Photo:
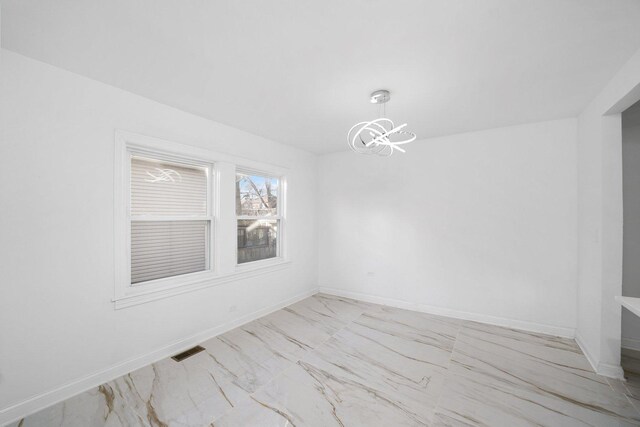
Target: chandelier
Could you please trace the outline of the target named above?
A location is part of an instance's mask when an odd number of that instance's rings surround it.
[[[348,133],[348,144],[351,150],[357,153],[364,154],[372,154],[382,156],[391,156],[396,150],[405,153],[405,150],[399,146],[415,141],[416,137],[414,133],[405,130],[406,123],[396,127],[392,120],[384,117],[385,113],[385,103],[390,100],[390,92],[387,90],[377,90],[371,94],[370,102],[374,104],[379,104],[382,108],[382,117],[377,119],[358,123],[351,128]]]

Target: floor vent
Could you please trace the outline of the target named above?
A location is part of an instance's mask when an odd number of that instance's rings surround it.
[[[200,346],[196,346],[194,347],[189,349],[183,352],[173,356],[172,359],[178,362],[180,362],[187,358],[192,356],[200,352],[206,350],[202,347]]]

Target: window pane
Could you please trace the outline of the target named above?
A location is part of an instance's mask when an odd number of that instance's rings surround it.
[[[206,270],[207,266],[207,244],[209,221],[131,221],[131,282],[135,283]]]
[[[279,189],[279,179],[277,178],[259,176],[243,174],[236,174],[236,211],[238,215],[257,216],[266,216],[277,215],[277,208]]]
[[[238,220],[238,258],[237,260],[238,264],[265,259],[276,257],[278,255],[277,242],[279,224],[280,220]]]
[[[203,216],[207,214],[207,167],[189,166],[170,162],[134,157],[131,160],[131,215],[194,216],[199,215]]]

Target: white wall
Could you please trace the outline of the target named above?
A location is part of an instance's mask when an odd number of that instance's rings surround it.
[[[622,295],[636,297],[640,297],[640,108],[637,108],[638,112],[622,114],[622,151],[623,173],[623,203],[624,211],[623,216],[624,220],[623,229],[623,272]],[[622,310],[622,346],[640,350],[640,318],[627,310]]]
[[[407,153],[385,158],[359,156],[349,152],[321,156],[319,164],[319,243],[319,285],[349,294],[375,296],[432,311],[572,336],[576,324],[577,268],[576,119],[567,119],[463,134],[419,141],[409,145]]]
[[[638,51],[612,79],[578,117],[578,236],[578,322],[576,336],[583,350],[599,373],[611,376],[621,376],[620,359],[621,333],[621,308],[614,298],[622,293],[623,219],[622,186],[621,123],[620,113],[640,98],[640,51]]]
[[[315,197],[317,156],[224,126],[36,61],[2,50],[0,76],[0,326],[0,417],[19,414],[6,412],[7,408],[45,392],[157,350],[182,339],[225,324],[313,290],[316,286],[317,264]],[[114,294],[114,132],[116,128],[288,167],[289,252],[292,263],[288,269],[252,278],[116,311],[111,300]],[[33,409],[38,402],[22,406]],[[228,313],[233,304],[238,311]]]

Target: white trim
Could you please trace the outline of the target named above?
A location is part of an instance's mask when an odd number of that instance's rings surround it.
[[[287,168],[259,162],[161,139],[119,130],[115,130],[114,216],[114,252],[115,270],[114,293],[113,301],[115,309],[119,309],[145,303],[204,288],[282,269],[291,264],[286,257],[285,207],[286,195],[286,176]],[[130,245],[129,184],[130,155],[133,151],[136,155],[200,165],[209,168],[207,215],[204,219],[209,221],[208,262],[208,270],[130,285]],[[221,171],[219,166],[228,163],[234,165],[234,180],[236,169],[242,164],[241,170],[270,171],[261,173],[271,176],[278,176],[281,180],[280,186],[279,217],[281,227],[278,244],[280,253],[277,259],[236,268],[237,255],[232,263],[222,256],[223,251],[230,249],[223,246],[219,237],[223,234],[220,220],[227,209],[231,208],[235,214],[234,200],[221,200]],[[190,221],[195,218],[179,218]]]
[[[8,407],[0,410],[0,425],[4,425],[18,420],[28,415],[36,412],[133,371],[178,353],[214,337],[304,299],[317,293],[317,289],[314,288],[284,300],[269,307],[258,310],[213,328],[202,331],[184,339],[179,340],[169,345],[139,356],[86,376],[44,393],[40,394]]]
[[[600,375],[611,378],[624,380],[624,371],[620,365],[612,365],[598,362],[587,346],[579,331],[576,331],[575,341],[590,364],[594,372]]]
[[[614,365],[603,363],[599,363],[595,373],[607,377],[621,380],[625,380],[623,368],[619,365]]]
[[[240,216],[236,216],[236,220],[242,220],[255,221],[262,220],[266,221],[275,220],[281,220],[283,216],[277,215],[261,216],[239,215]]]
[[[584,355],[590,364],[595,373],[597,371],[597,367],[598,363],[586,345],[579,331],[576,332],[575,340]]]
[[[238,248],[236,243],[235,260],[236,258],[235,271],[240,272],[249,271],[262,268],[263,265],[268,265],[271,263],[284,263],[289,262],[288,252],[287,225],[287,176],[282,171],[265,169],[257,169],[250,167],[245,167],[240,164],[235,164],[235,180],[238,174],[250,176],[258,176],[268,178],[274,178],[278,179],[278,193],[277,210],[276,215],[268,216],[258,216],[236,215],[236,222],[242,220],[251,220],[255,221],[260,220],[274,220],[279,221],[278,229],[277,256],[273,258],[248,262],[240,264],[237,262],[238,254]]]
[[[291,263],[291,261],[282,257],[277,256],[277,257],[268,258],[266,259],[248,262],[240,264],[236,264],[235,269],[236,273],[247,273],[251,271],[258,270],[280,265],[287,264]]]
[[[467,320],[539,333],[568,338],[575,338],[575,328],[563,327],[497,317],[483,314],[461,311],[452,309],[405,301],[389,298],[361,293],[326,287],[319,287],[320,292],[359,300],[404,309],[466,320]]]
[[[640,339],[624,338],[623,336],[622,341],[622,348],[624,348],[632,350],[640,351]]]
[[[116,197],[114,203],[114,229],[116,246],[114,246],[116,270],[113,302],[130,298],[134,301],[146,302],[157,299],[151,294],[156,292],[164,297],[179,293],[183,287],[193,290],[196,284],[200,285],[216,278],[219,266],[215,265],[214,254],[217,248],[214,239],[218,232],[218,222],[213,214],[219,207],[212,205],[218,200],[215,195],[220,183],[214,180],[218,177],[211,153],[204,154],[188,146],[163,140],[131,134],[116,130],[115,135],[116,156],[114,175],[114,184]],[[207,270],[182,275],[167,277],[135,284],[131,284],[131,222],[139,220],[158,220],[169,221],[177,219],[173,217],[139,216],[130,214],[131,160],[135,156],[151,159],[160,159],[181,164],[201,167],[207,169],[206,215],[178,218],[180,220],[202,220],[208,222],[206,265]],[[116,304],[116,309],[131,305]]]

